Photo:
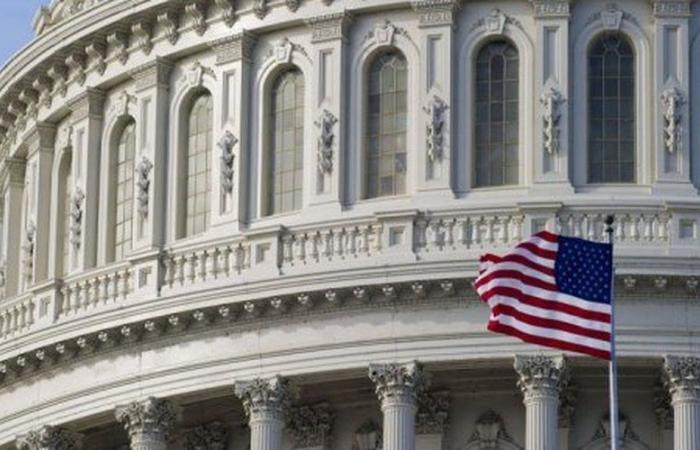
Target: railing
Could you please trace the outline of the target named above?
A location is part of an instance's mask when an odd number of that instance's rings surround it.
[[[65,280],[34,287],[28,292],[0,302],[0,342],[60,323],[161,297],[194,293],[222,286],[251,285],[259,281],[270,282],[286,275],[308,276],[310,280],[317,274],[341,272],[352,268],[415,262],[428,264],[432,261],[475,261],[483,250],[503,251],[530,234],[545,228],[567,235],[598,241],[606,240],[603,221],[607,213],[615,213],[614,238],[619,247],[618,256],[632,255],[643,258],[653,267],[654,257],[694,256],[700,252],[700,208],[668,208],[662,205],[646,205],[638,208],[575,206],[558,207],[543,211],[514,207],[500,210],[385,213],[316,225],[254,230],[217,241],[179,242],[146,260],[127,261],[73,275]]]

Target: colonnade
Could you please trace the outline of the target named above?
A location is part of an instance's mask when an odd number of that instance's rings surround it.
[[[519,356],[515,357],[514,365],[526,410],[525,450],[559,450],[558,416],[561,394],[568,384],[570,376],[564,356]],[[416,415],[419,399],[430,385],[430,378],[420,363],[412,362],[407,364],[369,364],[369,377],[374,384],[383,416],[382,441],[383,450],[416,450]],[[295,398],[295,389],[286,378],[278,376],[268,379],[260,378],[235,382],[235,395],[241,399],[248,419],[251,450],[281,450],[290,407]],[[700,358],[683,356],[665,356],[663,366],[663,381],[669,395],[673,412],[674,450],[700,450]],[[166,450],[180,417],[180,408],[168,399],[149,398],[116,408],[115,416],[129,435],[131,450]],[[44,426],[17,439],[17,450],[56,450],[81,448],[82,436],[65,428]],[[219,439],[208,443],[206,448],[226,449],[225,433],[213,433]],[[321,436],[312,447],[324,448],[322,440],[328,436]],[[318,429],[314,431],[323,434],[323,430]]]

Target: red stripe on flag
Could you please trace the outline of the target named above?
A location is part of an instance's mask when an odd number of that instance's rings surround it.
[[[548,283],[544,281],[524,274],[524,273],[514,270],[494,270],[485,275],[478,278],[475,282],[475,287],[479,288],[483,285],[486,284],[495,279],[512,279],[520,281],[530,286],[554,292],[558,292],[558,287],[554,284]]]
[[[552,243],[558,243],[559,237],[559,236],[548,231],[541,231],[537,233],[536,232],[535,236],[543,239],[548,241]]]
[[[508,305],[499,304],[491,308],[492,314],[496,316],[501,314],[510,316],[524,323],[539,327],[563,331],[574,334],[604,341],[610,341],[610,333],[581,327],[573,324],[553,319],[547,319],[531,315],[520,311]]]
[[[519,244],[515,248],[521,248],[525,249],[538,256],[546,259],[555,260],[556,258],[556,252],[551,250],[544,249],[540,247],[529,241],[524,242]]]

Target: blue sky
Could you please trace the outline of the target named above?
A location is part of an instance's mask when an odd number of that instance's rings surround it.
[[[51,0],[0,0],[0,30],[2,30],[2,39],[0,39],[0,66],[5,64],[12,55],[21,48],[25,46],[33,37],[32,22],[35,12],[39,9],[41,5],[47,4]]]

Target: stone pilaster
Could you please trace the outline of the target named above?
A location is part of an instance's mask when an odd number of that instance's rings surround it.
[[[558,439],[558,416],[559,396],[562,389],[567,383],[567,376],[564,356],[551,357],[542,355],[532,356],[526,356],[516,355],[514,367],[519,376],[518,385],[524,395],[524,404],[526,408],[526,450],[559,450]]]
[[[14,296],[19,292],[20,270],[21,265],[20,246],[20,240],[16,237],[24,234],[22,223],[22,209],[26,163],[23,159],[7,158],[3,161],[2,171],[0,173],[0,182],[4,198],[3,237],[3,242],[2,246],[5,270],[4,279],[4,291],[6,297]]]
[[[124,406],[117,407],[115,414],[116,420],[122,424],[129,435],[132,450],[166,450],[168,441],[175,428],[180,416],[180,409],[169,401],[150,397],[145,400],[134,402]]]
[[[416,434],[415,422],[417,409],[417,398],[425,389],[427,381],[421,365],[416,362],[406,364],[371,364],[369,368],[369,378],[375,383],[375,391],[381,403],[381,409],[383,413],[383,450],[415,450]]]
[[[50,426],[44,426],[17,438],[16,445],[17,450],[78,450],[82,449],[82,444],[83,436],[68,429]]]
[[[251,434],[250,450],[281,450],[286,415],[293,392],[287,379],[277,376],[270,379],[256,379],[248,381],[240,381],[235,383],[235,394],[242,400],[244,408],[248,417]]]
[[[329,448],[333,419],[333,415],[329,404],[323,403],[313,405],[305,405],[291,408],[288,421],[288,427],[294,439],[295,449],[320,450]]]
[[[700,358],[672,356],[664,357],[664,378],[665,384],[671,396],[671,403],[673,410],[674,442],[674,450],[700,450]]]
[[[228,431],[224,425],[219,421],[215,421],[207,424],[198,426],[186,432],[184,438],[184,450],[224,450],[228,448],[227,443]]]

